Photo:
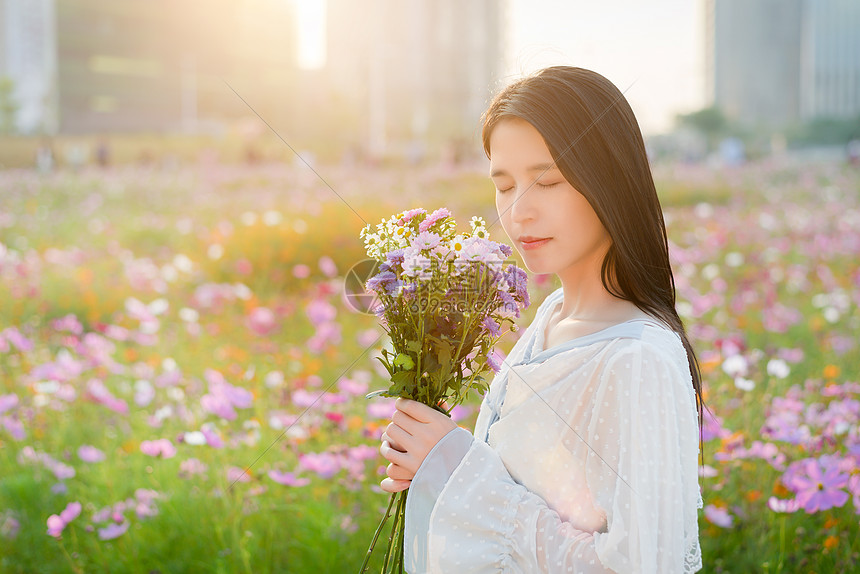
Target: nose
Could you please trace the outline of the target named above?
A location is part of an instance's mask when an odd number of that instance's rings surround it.
[[[537,195],[532,188],[533,184],[527,185],[518,185],[517,190],[510,205],[510,217],[513,222],[520,223],[532,219],[535,215],[535,200]]]

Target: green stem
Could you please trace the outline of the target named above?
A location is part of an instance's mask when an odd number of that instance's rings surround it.
[[[375,533],[363,563],[359,572],[359,574],[363,574],[366,572],[369,562],[370,557],[383,527],[390,515],[390,512],[398,493],[393,493],[390,498],[389,504],[381,521]]]
[[[394,520],[391,531],[389,535],[387,548],[382,570],[383,573],[389,573],[389,565],[391,561],[395,534],[396,533],[400,517],[399,512],[399,492],[395,496],[397,499],[397,503],[395,507]]]
[[[786,518],[783,514],[780,518],[780,552],[779,561],[777,567],[777,573],[782,572],[785,548],[785,522]]]

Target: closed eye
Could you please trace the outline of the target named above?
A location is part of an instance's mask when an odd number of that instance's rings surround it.
[[[543,189],[547,189],[555,187],[561,184],[563,182],[556,182],[548,184],[544,184],[539,182],[533,182],[536,186]],[[505,193],[514,189],[513,185],[512,187],[502,189],[495,190],[499,193]]]

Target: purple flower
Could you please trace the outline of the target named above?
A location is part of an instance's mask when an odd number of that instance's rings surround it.
[[[849,497],[848,493],[841,489],[848,485],[849,475],[843,474],[835,464],[827,465],[820,464],[819,460],[810,458],[802,460],[792,464],[784,480],[788,488],[795,492],[798,503],[808,514],[842,506],[846,503]]]
[[[497,373],[500,371],[503,359],[498,354],[496,350],[491,350],[487,356],[487,363],[493,371]]]
[[[126,532],[130,526],[130,522],[124,520],[119,524],[115,522],[110,524],[104,528],[100,528],[98,531],[99,540],[111,540],[117,538]]]
[[[472,414],[473,410],[470,406],[458,405],[451,410],[451,419],[456,422],[461,420],[467,417]]]
[[[393,250],[386,253],[386,264],[388,265],[388,269],[393,269],[403,262],[406,249],[404,248],[400,248]]]
[[[397,277],[392,271],[384,271],[366,280],[365,289],[371,291],[379,291],[381,287],[387,287],[389,283],[396,281]]]
[[[106,457],[104,453],[96,447],[89,445],[83,445],[78,448],[77,454],[79,458],[85,462],[92,463],[103,461]]]
[[[333,321],[336,317],[337,312],[335,307],[328,302],[322,299],[317,299],[310,302],[307,306],[306,313],[312,324],[316,326]]]
[[[3,413],[13,408],[18,405],[19,400],[18,396],[14,394],[9,394],[7,395],[0,395],[0,413]]]
[[[717,507],[711,504],[709,504],[704,507],[704,514],[707,520],[717,526],[724,528],[730,528],[733,523],[733,518],[725,508]]]
[[[499,326],[491,317],[487,316],[482,322],[482,325],[484,328],[491,336],[496,337],[500,335],[501,333]]]
[[[15,440],[23,440],[26,435],[23,425],[19,419],[3,415],[5,416],[0,416],[0,423]]]
[[[82,506],[79,502],[70,502],[66,507],[60,514],[60,517],[66,525],[79,516],[81,512]]]
[[[253,395],[246,389],[229,384],[220,372],[207,368],[204,375],[209,385],[209,392],[200,399],[201,405],[205,410],[227,420],[233,420],[237,417],[234,408],[249,408],[253,401]]]

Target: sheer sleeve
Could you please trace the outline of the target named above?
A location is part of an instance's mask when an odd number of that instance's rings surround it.
[[[566,484],[583,476],[594,508],[605,514],[605,527],[595,530],[582,529],[565,519],[527,484],[514,479],[498,451],[480,440],[450,442],[450,453],[440,448],[427,458],[444,457],[457,463],[450,472],[437,472],[443,465],[425,460],[427,469],[437,469],[433,477],[422,475],[424,464],[413,480],[416,505],[421,492],[439,493],[428,512],[410,513],[407,505],[407,530],[427,533],[426,556],[407,556],[410,573],[440,572],[606,573],[692,573],[702,568],[698,537],[698,510],[701,506],[697,469],[698,437],[695,405],[688,367],[682,371],[677,356],[635,339],[607,356],[593,375],[592,392],[580,413],[587,413],[581,421],[564,420],[571,398],[566,381],[541,386],[533,403],[543,402],[544,417],[551,411],[563,421],[558,437],[545,437],[566,447],[585,446],[581,472],[558,472],[563,466],[550,464],[542,481],[568,493]],[[436,481],[435,490],[422,487],[423,480]],[[528,448],[522,447],[522,455],[528,457]],[[520,434],[529,435],[525,427]]]

